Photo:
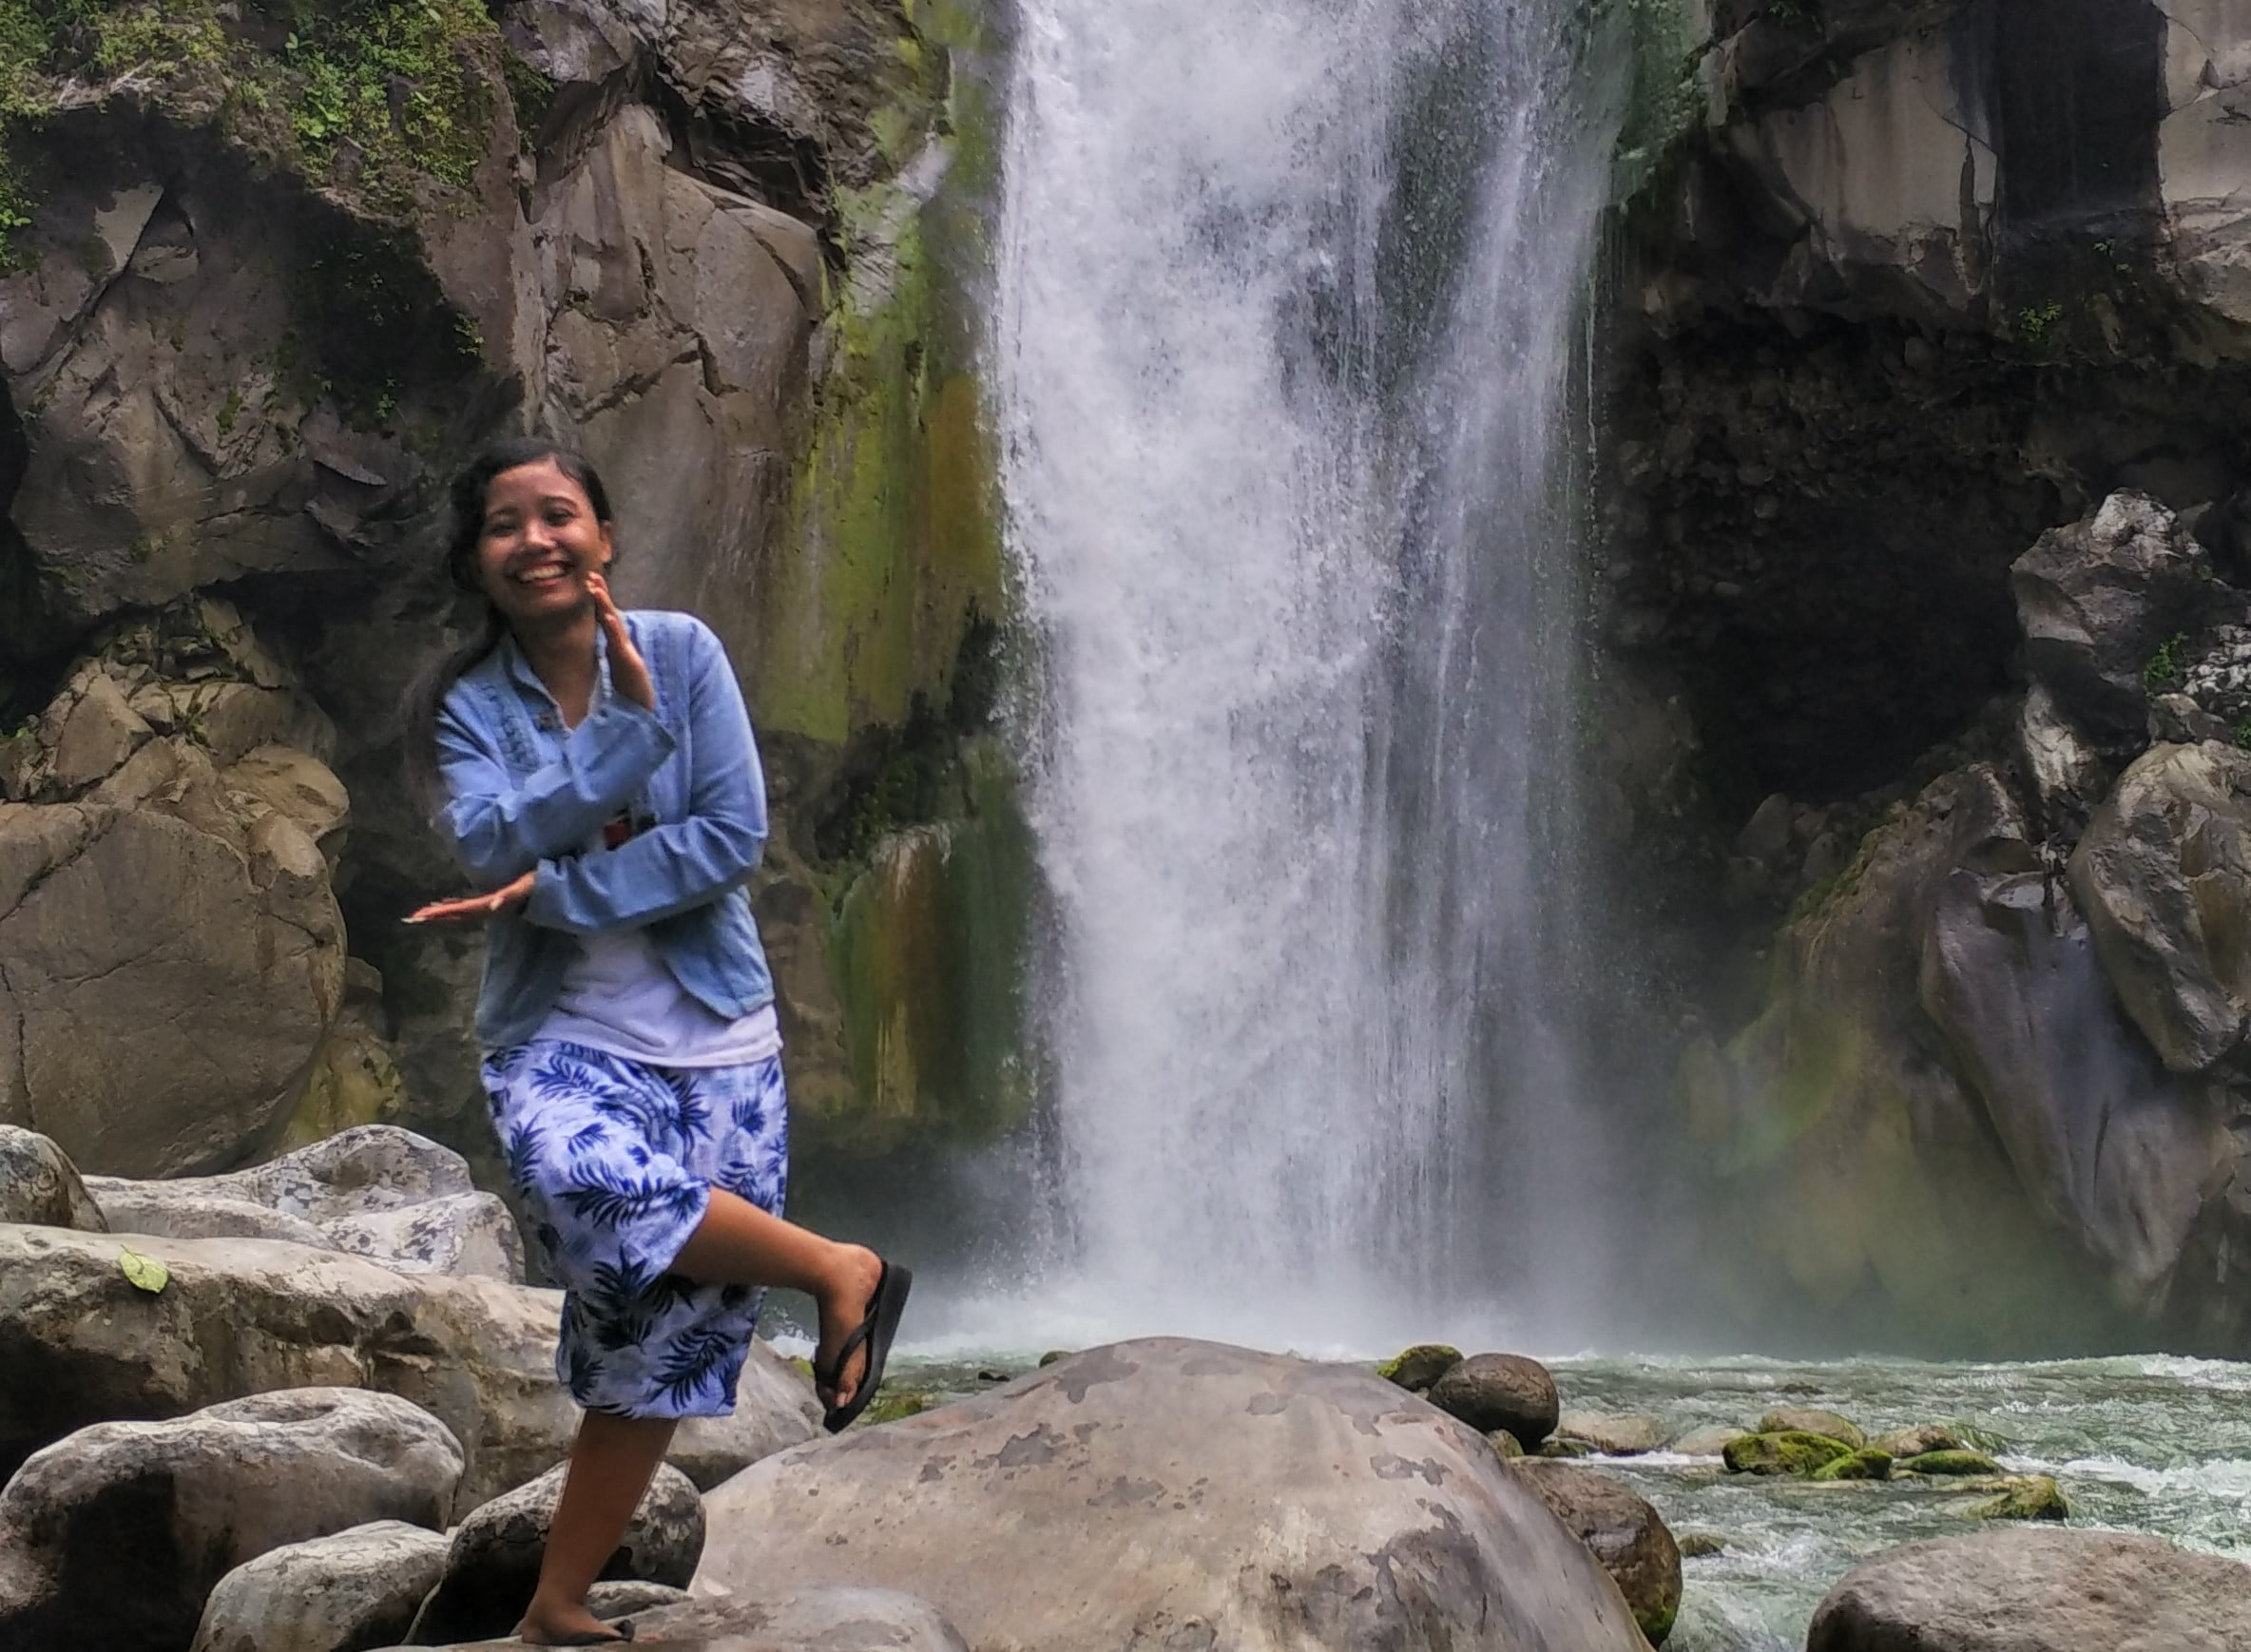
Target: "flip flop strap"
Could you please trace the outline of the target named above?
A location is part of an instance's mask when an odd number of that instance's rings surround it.
[[[869,1315],[849,1335],[825,1374],[816,1368],[816,1378],[825,1387],[836,1388],[840,1381],[842,1369],[856,1352],[872,1339],[877,1316],[872,1305]]]

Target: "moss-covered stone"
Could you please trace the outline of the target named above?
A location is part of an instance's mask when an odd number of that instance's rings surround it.
[[[328,1138],[354,1126],[397,1121],[409,1108],[406,1088],[389,1046],[359,1023],[338,1021],[324,1041],[302,1093],[273,1146],[273,1152],[287,1152]]]
[[[2068,1518],[2071,1510],[2056,1481],[2049,1475],[2032,1475],[2007,1480],[2000,1494],[1967,1510],[1970,1516],[1976,1519],[2021,1521],[2061,1521]]]
[[[938,1403],[931,1393],[914,1390],[895,1390],[887,1388],[870,1403],[856,1426],[878,1426],[919,1414],[933,1408]]]
[[[1463,1354],[1453,1346],[1440,1344],[1416,1344],[1376,1366],[1376,1374],[1402,1387],[1417,1393],[1427,1391],[1446,1371],[1462,1362]]]
[[[1785,1407],[1769,1411],[1760,1419],[1755,1431],[1760,1433],[1799,1432],[1815,1434],[1838,1441],[1855,1450],[1868,1444],[1864,1431],[1849,1420],[1834,1412],[1809,1408]]]
[[[1891,1477],[1894,1463],[1888,1453],[1873,1449],[1860,1449],[1822,1465],[1807,1476],[1810,1480],[1819,1482],[1857,1481],[1884,1481]]]
[[[1926,1452],[1897,1461],[1895,1467],[1899,1472],[1931,1476],[1992,1476],[2001,1474],[2003,1470],[1994,1459],[1983,1453],[1967,1450],[1942,1450]]]
[[[1749,1435],[1729,1443],[1722,1452],[1728,1471],[1763,1476],[1809,1476],[1825,1465],[1852,1454],[1851,1447],[1824,1436],[1800,1432],[1774,1432]]]
[[[1488,1432],[1485,1437],[1499,1456],[1506,1460],[1521,1459],[1526,1455],[1524,1447],[1513,1434],[1505,1430],[1496,1430]]]

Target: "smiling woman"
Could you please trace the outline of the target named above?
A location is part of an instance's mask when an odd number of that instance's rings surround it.
[[[489,944],[475,1023],[493,1124],[548,1264],[566,1286],[557,1371],[586,1412],[521,1637],[533,1644],[591,1644],[629,1637],[594,1620],[584,1597],[621,1536],[683,1416],[728,1414],[767,1284],[806,1291],[820,1311],[816,1373],[832,1431],[849,1425],[874,1397],[912,1280],[907,1269],[783,1220],[787,1112],[773,987],[744,887],[768,835],[761,769],[739,686],[720,640],[693,615],[620,610],[604,577],[616,557],[611,502],[590,464],[553,443],[523,438],[490,449],[455,482],[449,568],[457,586],[486,601],[486,628],[435,673],[411,704],[409,740],[432,816],[479,893],[423,905],[407,922],[488,922]]]

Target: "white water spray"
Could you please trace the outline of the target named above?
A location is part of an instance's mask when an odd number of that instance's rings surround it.
[[[1313,1350],[1525,1316],[1528,1278],[1553,1278],[1568,1178],[1587,1170],[1571,1021],[1568,714],[1579,586],[1570,492],[1572,369],[1613,116],[1589,90],[1587,7],[1567,0],[1022,0],[1010,100],[993,352],[1010,533],[1044,654],[1031,813],[1062,926],[1047,1011],[1074,1252],[1061,1273],[1081,1322],[1115,1333],[1182,1329]]]

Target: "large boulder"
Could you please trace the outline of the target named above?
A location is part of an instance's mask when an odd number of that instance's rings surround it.
[[[2210,741],[2192,746],[2156,745],[2129,767],[2109,797],[2098,808],[2070,861],[2070,883],[2093,932],[2094,946],[2122,1005],[2171,1072],[2200,1075],[2236,1053],[2251,1022],[2251,753]]]
[[[929,1602],[882,1587],[765,1588],[633,1612],[637,1642],[707,1648],[709,1652],[969,1652],[969,1644]],[[604,1621],[614,1621],[594,1600],[612,1585],[598,1585],[588,1604]]]
[[[1681,1555],[1671,1532],[1651,1504],[1617,1479],[1568,1463],[1529,1458],[1514,1461],[1510,1467],[1531,1486],[1561,1522],[1581,1539],[1618,1585],[1649,1644],[1661,1645],[1669,1635],[1680,1607],[1683,1586]]]
[[[443,1533],[397,1521],[380,1521],[270,1550],[227,1573],[210,1593],[198,1623],[191,1652],[345,1652],[401,1640],[441,1572],[448,1545]]]
[[[2230,1560],[2190,1552],[2157,1538],[2099,1531],[2021,1529],[1914,1544],[1880,1553],[1847,1574],[1820,1603],[1808,1632],[1807,1652],[2093,1652],[2099,1649],[2200,1652],[2251,1644],[2251,1568]]]
[[[0,1491],[0,1642],[164,1652],[190,1644],[207,1596],[229,1571],[273,1549],[382,1519],[442,1527],[464,1469],[460,1444],[437,1418],[394,1396],[347,1389],[317,1388],[250,1396],[169,1421],[104,1423],[82,1431],[31,1456]]]
[[[1484,1433],[1506,1430],[1528,1450],[1538,1447],[1556,1428],[1560,1414],[1560,1399],[1552,1375],[1539,1362],[1518,1355],[1481,1353],[1447,1369],[1429,1388],[1430,1402]]]
[[[326,1246],[367,1258],[403,1272],[475,1275],[521,1282],[525,1276],[523,1246],[514,1220],[499,1198],[475,1188],[467,1162],[452,1150],[402,1128],[378,1124],[354,1127],[260,1165],[222,1175],[152,1181],[96,1177],[88,1183],[114,1231],[181,1238],[269,1238]]]
[[[1496,1652],[1632,1652],[1644,1642],[1614,1583],[1475,1432],[1372,1373],[1187,1340],[1151,1339],[1089,1350],[965,1402],[775,1456],[707,1495],[711,1535],[694,1587],[700,1595],[749,1590],[776,1576],[804,1585],[884,1584],[931,1600],[972,1644],[1056,1652],[1162,1644],[1383,1646],[1408,1652],[1476,1642]]]
[[[16,1126],[0,1124],[0,1221],[66,1227],[99,1232],[107,1228],[104,1216],[67,1155],[48,1137]]]
[[[2161,503],[2142,493],[2118,492],[2107,498],[2092,518],[2047,532],[2012,566],[2010,578],[2026,641],[2026,665],[2065,714],[2103,738],[2138,743],[2148,718],[2146,672],[2154,654],[2192,621],[2205,591],[2208,562],[2202,547]]]
[[[404,1638],[419,1644],[434,1644],[507,1635],[534,1591],[550,1523],[568,1469],[564,1465],[471,1511],[452,1534],[440,1579]],[[598,1575],[604,1580],[636,1580],[683,1588],[693,1576],[705,1541],[705,1516],[696,1487],[677,1469],[662,1464],[619,1546]]]
[[[480,1277],[408,1275],[337,1252],[260,1239],[187,1240],[136,1237],[132,1246],[166,1266],[170,1280],[155,1295],[136,1287],[121,1271],[117,1239],[48,1228],[0,1226],[0,1473],[69,1431],[114,1418],[166,1418],[240,1395],[321,1384],[348,1384],[401,1394],[440,1417],[460,1440],[468,1457],[461,1496],[477,1504],[541,1474],[567,1455],[580,1415],[554,1373],[560,1294]],[[705,1488],[760,1457],[814,1436],[820,1410],[809,1387],[763,1343],[753,1345],[732,1417],[690,1420],[679,1431],[670,1460]]]

